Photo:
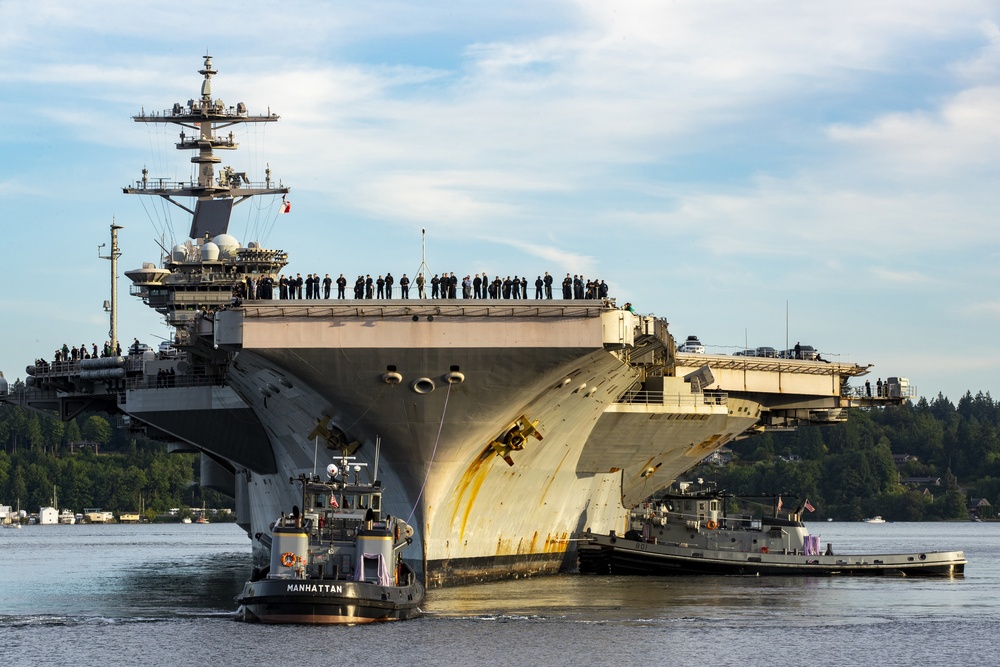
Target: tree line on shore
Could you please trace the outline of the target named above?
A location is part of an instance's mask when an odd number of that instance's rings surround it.
[[[985,499],[990,504],[978,510],[983,518],[991,518],[1000,503],[1000,404],[987,393],[967,393],[954,405],[943,395],[896,407],[851,410],[847,423],[834,426],[807,426],[791,432],[766,433],[733,443],[733,459],[724,466],[705,466],[684,476],[708,478],[720,488],[738,495],[787,494],[809,499],[816,513],[805,518],[855,520],[878,514],[899,521],[967,519],[972,499]],[[114,510],[138,510],[141,503],[151,515],[186,506],[234,507],[231,499],[198,485],[200,468],[197,454],[168,454],[166,445],[126,432],[98,414],[87,414],[65,422],[10,405],[0,405],[0,504],[21,503],[22,508],[34,510],[50,504],[54,486],[58,489],[59,505],[72,508],[97,507]]]
[[[1000,404],[987,393],[965,394],[955,406],[941,394],[929,402],[925,399],[893,407],[851,410],[846,424],[831,426],[806,426],[791,432],[767,433],[732,444],[733,458],[723,466],[703,466],[696,472],[732,494],[747,495],[788,493],[809,500],[815,511],[804,519],[858,520],[876,515],[899,521],[948,520],[969,519],[971,502],[984,499],[990,504],[972,510],[982,518],[994,518],[1000,502]],[[785,507],[796,504],[794,499],[787,498]]]
[[[69,508],[79,512],[88,507],[97,507],[112,511],[145,511],[147,519],[165,513],[171,508],[200,507],[204,504],[214,508],[233,508],[233,500],[199,485],[200,464],[198,454],[182,453],[168,454],[166,445],[128,432],[111,424],[107,418],[99,414],[86,414],[65,422],[14,406],[0,405],[0,503],[37,513],[40,507],[51,505],[55,490],[60,508]]]

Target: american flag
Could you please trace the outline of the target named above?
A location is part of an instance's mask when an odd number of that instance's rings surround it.
[[[781,510],[783,505],[782,498],[779,496],[777,504],[777,510]]]
[[[814,508],[808,500],[806,500],[803,506],[804,508],[810,512],[814,512],[815,510]]]

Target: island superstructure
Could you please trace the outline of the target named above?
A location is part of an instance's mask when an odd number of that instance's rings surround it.
[[[234,207],[259,195],[274,200],[290,190],[267,171],[259,182],[222,164],[218,153],[237,149],[231,126],[276,121],[277,115],[250,116],[243,104],[228,106],[212,96],[213,59],[205,56],[200,97],[158,113],[140,113],[134,121],[180,126],[179,151],[192,152],[198,178],[181,183],[143,175],[125,194],[162,197],[191,215],[189,239],[171,246],[160,260],[127,272],[133,293],[174,326],[176,355],[142,354],[31,366],[26,389],[0,399],[70,418],[87,409],[126,415],[132,428],[202,455],[202,483],[235,497],[238,520],[252,538],[258,563],[269,561],[271,521],[296,500],[287,479],[310,473],[347,454],[358,458],[385,481],[384,510],[414,526],[414,567],[431,587],[556,571],[574,562],[574,539],[586,530],[601,533],[620,528],[632,508],[722,445],[766,428],[841,421],[852,399],[844,394],[848,379],[869,372],[865,366],[796,359],[770,360],[770,366],[719,355],[678,353],[665,320],[618,307],[612,299],[562,300],[239,300],[239,286],[273,278],[289,262],[286,253],[235,239],[228,227]]]

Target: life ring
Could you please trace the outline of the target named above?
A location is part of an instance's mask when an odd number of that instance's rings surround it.
[[[719,524],[714,520],[709,520],[706,524],[706,528],[709,530],[714,530],[718,528]]]
[[[767,554],[769,551],[768,547],[764,546],[760,548],[760,553],[765,554]]]
[[[281,562],[283,566],[288,567],[293,567],[295,564],[297,559],[294,553],[290,552],[284,552],[281,557]]]

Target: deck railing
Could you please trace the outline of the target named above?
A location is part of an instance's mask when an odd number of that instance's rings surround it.
[[[684,394],[669,394],[659,391],[632,390],[627,392],[618,399],[617,403],[677,406],[722,405],[728,404],[728,394],[724,392],[711,392]]]

